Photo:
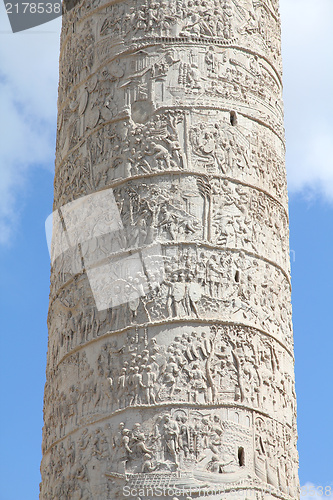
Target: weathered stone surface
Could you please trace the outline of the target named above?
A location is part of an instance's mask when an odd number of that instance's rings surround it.
[[[249,499],[298,498],[298,466],[292,323],[291,316],[288,216],[281,74],[280,23],[277,0],[214,0],[105,2],[94,0],[65,4],[61,42],[57,148],[54,202],[48,360],[45,393],[41,499],[74,499],[161,498],[166,498]]]

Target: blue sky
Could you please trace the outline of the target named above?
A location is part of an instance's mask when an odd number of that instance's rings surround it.
[[[2,2],[0,8],[0,283],[1,334],[0,357],[1,409],[0,500],[34,500],[38,498],[43,396],[47,342],[46,320],[48,304],[50,266],[44,231],[45,218],[52,212],[54,153],[59,46],[59,19],[33,30],[12,35]],[[333,37],[333,0],[280,0],[282,13],[286,126],[288,151],[287,162],[290,196],[291,246],[298,419],[301,485],[306,485],[302,499],[314,498],[306,494],[312,484],[316,486],[333,486],[333,330],[331,321],[333,270],[332,258],[333,236],[333,78],[332,59]]]

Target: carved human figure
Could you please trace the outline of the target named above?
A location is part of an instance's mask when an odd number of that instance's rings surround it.
[[[164,383],[168,386],[170,387],[169,396],[171,399],[176,389],[178,377],[179,377],[180,371],[179,367],[174,357],[170,356],[164,369],[163,378]]]
[[[164,443],[166,455],[167,456],[169,455],[175,464],[178,465],[178,444],[179,428],[177,422],[172,419],[169,415],[165,415],[164,420],[162,432],[162,438]]]
[[[145,371],[143,372],[143,376],[142,380],[144,389],[145,391],[145,395],[146,403],[149,404],[156,404],[155,386],[157,378],[156,374],[152,371],[152,367],[153,366],[149,365],[145,367]]]
[[[193,363],[189,371],[190,384],[192,389],[193,397],[194,402],[198,402],[199,394],[204,393],[204,400],[207,401],[207,380],[199,364],[200,363]]]
[[[188,420],[186,416],[180,416],[178,419],[179,432],[178,441],[178,446],[180,450],[184,453],[184,457],[187,458],[189,453],[190,442],[189,429],[187,422]]]
[[[121,473],[122,472],[126,471],[126,466],[127,462],[130,460],[131,454],[134,452],[130,449],[129,445],[130,441],[130,430],[125,428],[124,428],[121,433],[121,438],[119,452],[119,459],[118,463],[119,463],[118,469]]]
[[[126,405],[127,381],[127,377],[126,372],[127,374],[127,368],[123,367],[117,381],[117,395],[119,402],[119,406],[121,407]]]
[[[207,263],[207,281],[209,284],[211,297],[215,297],[220,298],[221,275],[223,275],[223,271],[218,264],[216,255],[213,254]]]

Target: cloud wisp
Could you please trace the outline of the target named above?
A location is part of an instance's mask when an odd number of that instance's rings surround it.
[[[333,91],[333,69],[331,52],[333,44],[333,4],[331,0],[319,0],[314,4],[312,0],[280,0],[281,7],[283,38],[284,84],[285,118],[287,141],[287,167],[290,192],[299,192],[316,197],[321,197],[328,201],[333,203]]]
[[[310,482],[308,482],[301,487],[301,491],[300,500],[333,500],[333,484],[320,486],[314,484]]]
[[[12,34],[2,1],[0,7],[0,117],[0,135],[1,139],[0,156],[0,244],[8,244],[19,220],[20,207],[31,169],[38,167],[53,169],[55,141],[56,107],[58,72],[60,20],[58,19],[39,28],[18,34]]]

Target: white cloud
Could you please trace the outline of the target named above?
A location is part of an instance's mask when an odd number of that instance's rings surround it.
[[[280,0],[281,6],[283,36],[284,90],[286,116],[285,118],[287,138],[287,163],[289,186],[291,192],[303,191],[314,196],[322,196],[333,203],[333,92],[332,82],[333,78],[332,55],[333,37],[333,4],[331,0],[295,0]]]
[[[300,500],[333,500],[333,484],[329,485],[318,486],[308,481],[304,486],[301,487],[301,491]]]
[[[31,169],[40,166],[53,169],[55,135],[58,70],[59,38],[61,19],[57,19],[40,27],[16,34],[11,33],[9,22],[2,1],[0,7],[0,133],[1,141],[0,162],[0,244],[7,243],[18,220],[17,216],[20,206],[20,198],[24,190]]]

